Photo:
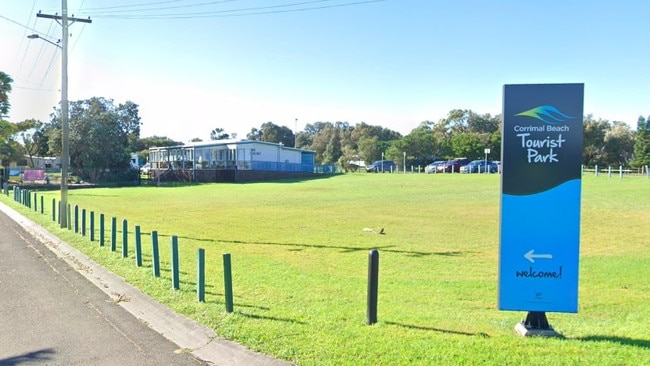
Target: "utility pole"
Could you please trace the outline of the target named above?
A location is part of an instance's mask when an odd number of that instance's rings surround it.
[[[60,224],[62,228],[67,228],[68,224],[67,200],[68,182],[69,148],[68,93],[68,74],[67,70],[68,62],[68,30],[69,24],[76,22],[91,23],[91,19],[84,19],[68,17],[67,0],[62,0],[62,16],[37,13],[37,17],[52,19],[56,20],[62,27],[62,41],[61,45],[62,53],[62,79],[61,96],[62,140],[61,173],[61,183],[60,214]]]

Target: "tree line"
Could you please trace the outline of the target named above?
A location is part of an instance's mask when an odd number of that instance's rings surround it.
[[[294,134],[289,128],[269,122],[263,123],[259,129],[253,128],[246,138],[253,140],[272,142],[315,151],[317,162],[321,164],[337,164],[344,167],[351,161],[360,161],[370,162],[382,159],[392,160],[402,165],[405,159],[407,166],[424,166],[435,160],[446,160],[458,157],[473,159],[483,159],[487,148],[490,152],[488,158],[492,160],[499,160],[501,153],[502,120],[501,115],[479,114],[469,110],[456,109],[449,112],[447,116],[435,122],[424,121],[406,136],[381,126],[374,126],[363,122],[353,126],[346,122],[317,122],[306,126],[304,131]],[[596,119],[591,114],[583,117],[584,137],[583,164],[592,167],[596,165],[605,166],[643,167],[650,164],[650,117],[639,116],[636,132],[625,122]]]
[[[439,121],[423,121],[406,136],[388,128],[363,122],[353,125],[346,122],[315,122],[306,125],[304,131],[296,133],[287,127],[268,122],[250,130],[246,139],[270,142],[314,151],[317,164],[336,164],[346,169],[351,161],[370,162],[383,159],[396,161],[401,166],[405,160],[407,166],[424,166],[435,160],[445,160],[457,157],[480,159],[485,158],[485,148],[490,150],[489,159],[500,160],[502,119],[500,115],[480,114],[468,109],[454,109]],[[116,105],[112,99],[96,97],[90,99],[70,102],[69,133],[70,165],[74,174],[83,179],[94,181],[99,180],[111,172],[129,170],[131,153],[138,153],[145,162],[150,147],[176,146],[184,143],[162,136],[141,137],[138,105],[130,101]],[[650,118],[639,117],[636,132],[625,122],[601,120],[587,114],[584,118],[584,140],[583,161],[585,165],[638,167],[650,165]],[[26,161],[28,166],[33,166],[33,156],[61,156],[61,112],[58,108],[47,123],[32,119],[14,123],[3,120],[10,108],[9,97],[12,79],[0,71],[0,159],[5,167],[11,162]],[[212,141],[234,137],[221,128],[216,128],[209,133]]]

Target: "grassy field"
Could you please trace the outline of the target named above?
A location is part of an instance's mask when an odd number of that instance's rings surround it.
[[[118,250],[114,252],[71,231],[60,229],[51,219],[51,201],[59,192],[45,192],[45,214],[35,213],[5,197],[1,199],[72,244],[114,272],[173,309],[250,348],[301,365],[456,365],[469,364],[518,365],[631,365],[650,364],[650,338],[648,324],[650,317],[650,179],[640,177],[621,179],[587,176],[583,180],[579,314],[547,313],[550,323],[565,339],[523,338],[516,335],[512,327],[527,315],[523,312],[501,312],[496,309],[499,212],[499,175],[427,175],[351,174],[307,181],[186,186],[69,190],[69,203],[107,216],[106,230],[110,230],[109,217],[118,218]],[[368,251],[377,248],[380,252],[378,324],[365,326]],[[222,264],[222,253],[231,253],[234,290],[234,314],[225,313]],[[169,245],[172,234],[179,237],[181,264],[181,290],[171,290]],[[196,249],[206,249],[207,285],[206,303],[196,302]],[[153,278],[149,232],[159,231],[163,277]],[[144,267],[135,267],[132,232],[134,225],[139,225],[143,233]],[[127,218],[131,233],[129,258],[121,258],[121,222]],[[384,230],[383,236],[365,229]]]

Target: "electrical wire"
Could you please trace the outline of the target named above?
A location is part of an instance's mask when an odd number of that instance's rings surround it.
[[[11,19],[4,16],[0,14],[0,18],[4,19],[19,26],[31,31],[32,32],[36,34],[39,34],[39,36],[44,36],[50,38],[50,36],[33,28]]]
[[[47,69],[46,69],[45,73],[42,78],[39,87],[42,87],[52,67],[52,66],[57,58],[60,49],[59,48],[55,48],[57,49],[52,53],[52,57],[49,64]]]
[[[22,68],[31,42],[25,42],[25,40],[27,36],[27,28],[25,28],[23,34],[23,36],[17,52],[19,52],[23,48],[23,44],[26,44],[25,51],[23,52],[23,56],[21,59],[18,70],[19,75],[22,70]],[[32,9],[30,10],[29,17],[31,20],[31,14],[33,14],[35,8],[36,2],[36,0],[33,0]],[[36,19],[34,17],[34,25],[32,26],[35,26]],[[29,24],[29,18],[27,23]]]
[[[200,18],[223,17],[248,16],[253,15],[299,12],[319,10],[330,8],[359,5],[389,1],[387,0],[372,0],[348,1],[343,3],[327,5],[302,7],[291,9],[286,9],[288,8],[315,4],[318,3],[329,2],[334,0],[312,0],[286,4],[219,10],[198,12],[182,13],[146,14],[145,11],[158,10],[165,10],[164,8],[154,9],[144,9],[130,10],[127,12],[140,12],[140,14],[134,15],[130,15],[120,14],[116,11],[112,12],[85,12],[82,14],[96,18],[129,19],[143,20],[144,19],[187,19]],[[208,4],[207,2],[202,4],[194,4],[179,6],[179,8],[185,8]]]
[[[157,8],[143,9],[136,9],[126,10],[126,8],[143,7],[163,4],[166,3],[171,3],[185,0],[170,0],[172,1],[153,2],[155,3],[137,4],[105,7],[93,8],[88,8],[84,9],[91,12],[95,14],[107,11],[110,12],[125,12],[140,11],[161,10],[174,9],[196,7],[237,1],[239,0],[223,0],[207,2],[195,4],[180,5],[176,6],[168,7]],[[113,10],[115,9],[123,9],[121,10]]]
[[[187,1],[185,0],[169,0],[165,1],[162,1],[145,3],[126,5],[122,5],[106,7],[87,8],[86,10],[90,10],[92,11],[97,10],[116,9],[134,7],[139,7],[157,5],[169,3],[173,3],[183,1]],[[236,1],[238,0],[223,0],[220,2],[225,2]]]
[[[46,42],[41,42],[41,46],[38,52],[36,57],[33,61],[32,67],[31,68],[27,76],[28,80],[31,76],[36,67],[36,66],[40,60],[41,57],[45,51],[45,47],[47,46]],[[52,23],[50,23],[47,33],[47,37],[49,37],[49,33],[51,32],[52,27]]]

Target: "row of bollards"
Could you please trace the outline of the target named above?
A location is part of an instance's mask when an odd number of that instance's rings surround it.
[[[60,222],[62,209],[66,211],[70,218],[74,217],[74,226],[72,226],[72,220],[68,220],[68,229],[83,236],[88,236],[91,242],[95,242],[95,215],[93,211],[88,212],[84,209],[80,209],[77,205],[64,208],[53,197],[52,202],[52,221]],[[44,197],[40,195],[40,205],[37,204],[39,198],[36,192],[14,187],[13,192],[14,200],[36,211],[39,206],[44,215]],[[231,314],[234,310],[233,299],[231,265],[230,254],[223,254],[225,302],[226,311]],[[175,291],[180,289],[180,264],[178,236],[171,236],[171,275],[172,287]],[[196,290],[198,302],[205,302],[205,251],[202,247],[197,252],[197,283]],[[161,277],[158,231],[151,231],[152,267],[154,277]],[[137,224],[134,228],[134,246],[135,264],[138,268],[143,266],[142,253],[141,228]],[[129,228],[127,219],[122,220],[122,233],[121,258],[129,258]],[[117,252],[117,217],[111,217],[110,248],[111,252]],[[99,247],[105,246],[105,214],[99,214]],[[5,183],[5,192],[8,196],[8,189]],[[85,227],[88,222],[89,230]],[[86,215],[90,217],[89,222]]]
[[[367,315],[366,324],[371,325],[377,323],[379,256],[378,250],[374,249],[369,252],[368,266]],[[52,202],[52,220],[60,222],[62,209],[68,214],[74,213],[74,232],[88,237],[91,242],[95,242],[95,214],[92,210],[88,214],[90,218],[88,234],[86,228],[87,209],[80,209],[76,204],[72,211],[69,203],[64,209],[53,197]],[[223,257],[225,307],[227,313],[234,312],[231,261],[231,254],[225,253]],[[177,236],[171,236],[171,275],[172,287],[175,291],[180,289],[180,262]],[[36,211],[38,206],[44,215],[44,198],[40,195],[40,207],[37,203],[37,192],[32,193],[28,190],[14,187],[13,199]],[[202,247],[197,252],[197,272],[196,293],[198,302],[205,302],[205,251]],[[153,275],[157,278],[161,276],[159,245],[158,240],[158,232],[154,230],[151,234],[152,264]],[[135,266],[143,267],[142,254],[141,229],[139,225],[134,226]],[[128,258],[129,253],[128,248],[129,231],[128,220],[122,219],[122,258]],[[117,252],[117,217],[111,217],[110,252]],[[105,214],[99,214],[99,247],[105,247]],[[68,220],[68,229],[73,231],[72,220]],[[5,184],[5,192],[8,196],[7,184]]]

